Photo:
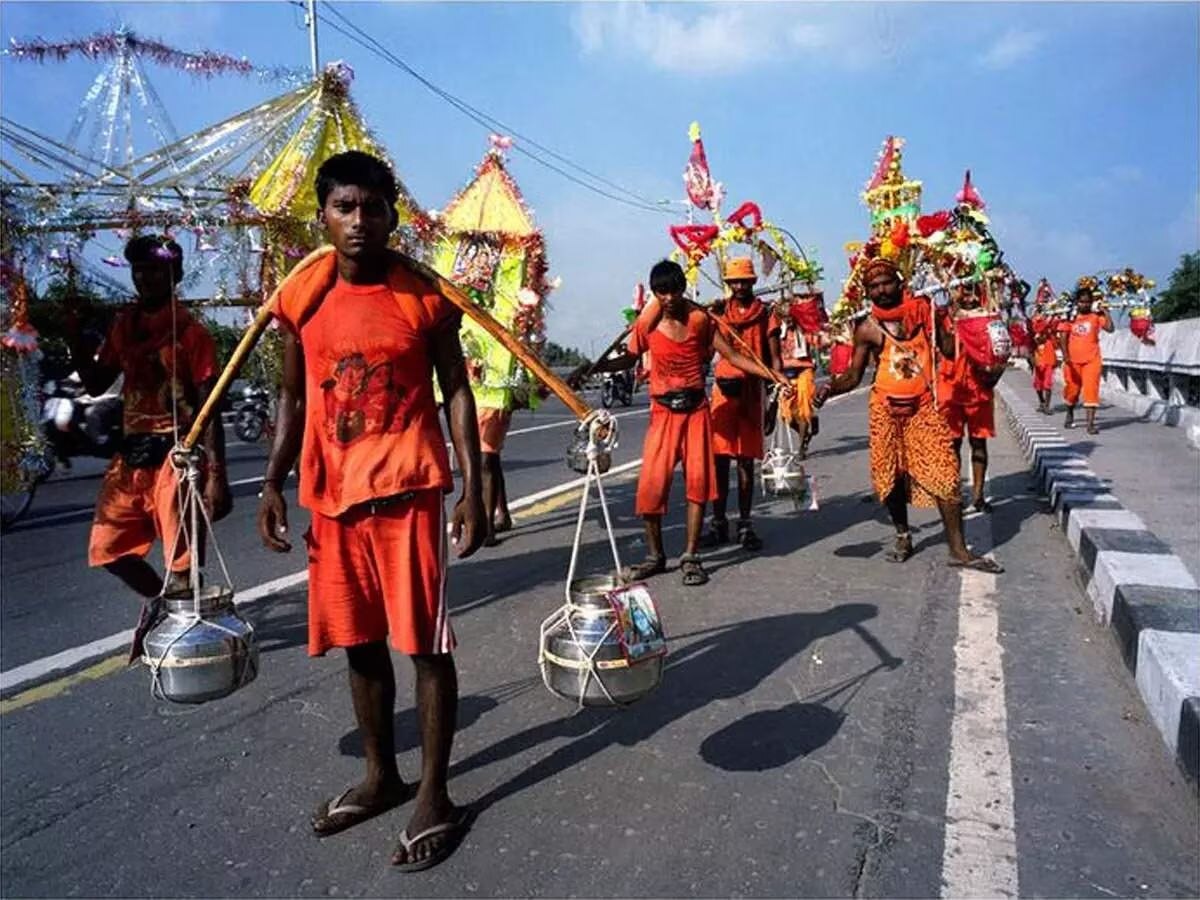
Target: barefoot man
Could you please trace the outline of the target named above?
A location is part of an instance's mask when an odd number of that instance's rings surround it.
[[[897,265],[889,259],[875,258],[867,264],[863,280],[872,310],[855,329],[851,369],[818,387],[816,402],[818,408],[831,396],[851,391],[861,383],[869,358],[876,359],[876,372],[869,399],[869,431],[871,475],[876,495],[887,507],[896,530],[895,545],[886,558],[901,564],[913,554],[907,505],[937,506],[945,528],[950,556],[949,565],[996,573],[1003,569],[991,559],[973,555],[966,546],[963,533],[959,470],[950,430],[933,402],[932,389],[936,373],[933,366],[932,342],[935,333],[928,305],[905,294]],[[953,352],[948,341],[942,350]]]
[[[412,273],[386,246],[397,223],[397,184],[385,163],[365,153],[351,151],[328,158],[317,173],[318,217],[336,251],[297,277],[282,294],[276,313],[285,326],[284,365],[276,436],[267,467],[258,520],[259,535],[270,550],[289,551],[283,483],[300,454],[300,503],[311,511],[311,527],[305,538],[309,563],[309,655],[320,656],[332,648],[346,648],[353,707],[365,749],[366,778],[320,805],[311,822],[317,835],[332,835],[415,798],[415,806],[391,860],[410,872],[437,865],[454,851],[469,825],[468,812],[451,804],[446,775],[456,725],[457,681],[445,586],[447,529],[442,498],[454,485],[435,403],[431,372],[437,373],[464,488],[450,519],[458,557],[474,554],[486,534],[480,479],[480,449],[475,407],[458,336],[461,314],[426,281]],[[393,733],[395,686],[390,646],[414,660],[423,767],[418,784],[404,783],[396,766]]]

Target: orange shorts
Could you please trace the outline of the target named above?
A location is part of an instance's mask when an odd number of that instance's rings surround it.
[[[477,411],[477,418],[481,449],[481,453],[489,453],[498,454],[502,451],[507,433],[511,424],[512,414],[511,410],[479,407]]]
[[[1047,365],[1035,364],[1033,370],[1033,387],[1035,391],[1047,391],[1052,390],[1054,382],[1055,365]]]
[[[146,557],[157,538],[163,542],[164,559],[173,572],[186,571],[190,565],[190,553],[184,538],[179,532],[178,477],[169,460],[156,468],[135,468],[128,466],[122,456],[116,455],[106,471],[101,486],[89,541],[89,565],[96,567],[106,565],[126,556]],[[174,545],[173,561],[166,560]]]
[[[764,453],[764,416],[762,382],[756,378],[748,377],[743,379],[740,396],[733,398],[726,397],[718,385],[713,388],[711,406],[713,454],[741,458],[761,459]]]
[[[643,447],[643,459],[637,487],[635,510],[637,515],[665,515],[675,464],[683,462],[687,501],[704,504],[717,498],[710,415],[707,404],[689,413],[672,412],[654,401],[651,405],[650,420]]]
[[[1081,394],[1084,407],[1100,407],[1100,383],[1102,371],[1102,359],[1098,356],[1084,364],[1074,364],[1068,361],[1063,366],[1064,387],[1063,396],[1066,403],[1073,406],[1078,402]]]
[[[941,411],[955,439],[961,439],[965,433],[972,438],[995,438],[994,401],[981,404],[965,405],[956,403],[943,406]]]
[[[445,594],[447,539],[442,491],[436,489],[416,491],[409,498],[376,508],[373,514],[365,503],[334,519],[314,512],[306,538],[309,567],[309,656],[321,656],[333,647],[346,647],[388,639],[396,650],[409,655],[449,653],[455,645]]]

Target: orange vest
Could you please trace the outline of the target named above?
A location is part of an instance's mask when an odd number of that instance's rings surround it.
[[[884,345],[880,352],[872,389],[884,396],[900,399],[911,399],[925,396],[930,392],[934,375],[932,349],[926,330],[922,328],[905,340],[896,338],[877,322],[877,324],[884,336]]]

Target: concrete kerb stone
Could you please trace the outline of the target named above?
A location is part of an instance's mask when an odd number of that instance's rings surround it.
[[[1183,772],[1200,791],[1200,588],[1180,559],[1139,518],[1122,505],[1111,482],[1093,471],[1085,458],[1003,381],[996,391],[1011,428],[1028,459],[1036,488],[1048,497],[1074,553],[1099,623],[1110,628],[1151,718]]]

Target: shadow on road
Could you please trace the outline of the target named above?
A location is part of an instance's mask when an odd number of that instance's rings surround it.
[[[612,746],[633,746],[654,736],[658,731],[717,701],[744,696],[816,640],[853,628],[890,669],[901,664],[861,626],[878,613],[876,605],[850,602],[819,613],[795,613],[765,617],[700,632],[701,638],[672,653],[661,688],[630,711],[588,708],[567,717],[531,727],[451,766],[453,776],[536,750],[545,743],[570,738],[570,742],[539,759],[515,777],[491,790],[472,805],[482,810],[556,776]],[[772,746],[762,763],[812,752],[804,748],[821,746],[837,732],[829,717],[809,711],[798,714],[785,710],[775,712],[771,726],[791,728],[799,722],[807,731],[786,731],[772,737],[786,746]],[[718,733],[705,742],[717,760],[725,760],[732,741],[745,733],[734,731],[733,735]]]

